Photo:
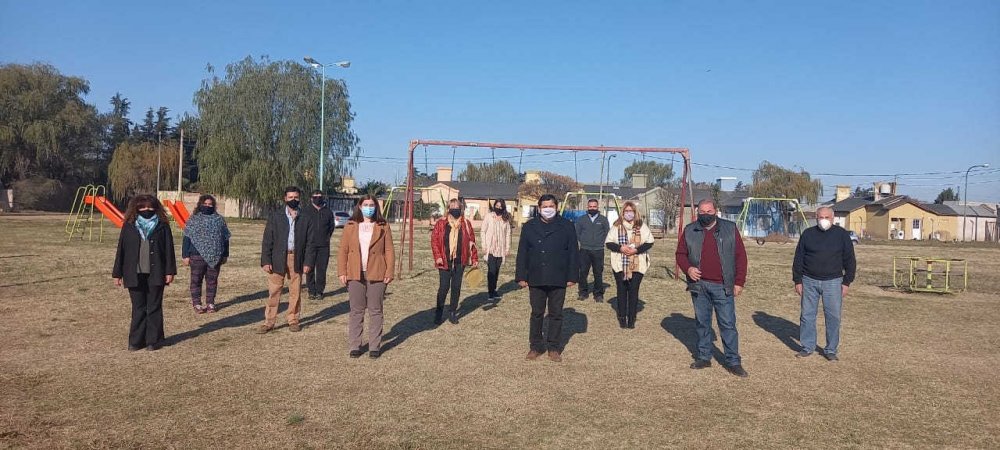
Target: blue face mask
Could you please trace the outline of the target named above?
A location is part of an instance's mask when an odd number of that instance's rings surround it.
[[[375,207],[373,206],[363,206],[360,208],[364,217],[368,218],[372,218],[374,216],[375,212]]]

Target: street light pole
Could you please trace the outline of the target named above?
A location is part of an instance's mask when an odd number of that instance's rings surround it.
[[[325,70],[328,65],[323,64],[308,56],[303,60],[315,68],[321,68],[321,116],[320,137],[319,160],[319,170],[318,174],[319,182],[319,190],[325,193],[324,188],[325,150],[324,152],[325,128]],[[349,61],[343,61],[331,64],[343,68],[347,68],[351,65]]]
[[[963,195],[964,195],[963,216],[963,232],[962,241],[965,242],[966,240],[967,216],[968,208],[968,178],[969,174],[973,169],[978,168],[988,168],[990,163],[984,163],[982,164],[974,165],[968,168],[965,175],[965,185]],[[975,236],[973,241],[976,241]]]

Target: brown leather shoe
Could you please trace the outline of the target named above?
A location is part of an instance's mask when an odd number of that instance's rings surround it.
[[[257,335],[258,334],[265,334],[272,330],[274,326],[266,325],[260,325],[256,330]]]
[[[538,357],[542,355],[542,354],[543,353],[532,350],[526,355],[526,360],[537,360]]]
[[[289,331],[293,332],[297,332],[301,331],[301,327],[299,324],[295,323],[293,324],[289,324]]]
[[[562,362],[562,358],[560,352],[554,351],[549,351],[548,353],[548,357],[551,361],[556,362]]]

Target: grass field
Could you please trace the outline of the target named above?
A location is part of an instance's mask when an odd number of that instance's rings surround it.
[[[748,245],[750,269],[747,291],[736,301],[741,352],[750,378],[738,379],[717,364],[701,372],[688,369],[695,339],[691,301],[681,282],[665,277],[676,242],[658,239],[653,249],[655,267],[642,286],[643,305],[635,330],[620,330],[610,305],[567,299],[564,362],[527,361],[527,293],[513,288],[511,260],[500,278],[506,295],[497,307],[487,309],[483,292],[464,292],[459,325],[432,326],[437,276],[430,263],[427,233],[419,234],[414,272],[392,283],[386,303],[385,352],[380,360],[348,359],[346,338],[347,296],[341,288],[322,301],[303,301],[303,333],[292,334],[283,326],[267,336],[252,333],[262,320],[266,281],[258,266],[262,223],[234,223],[233,256],[221,275],[218,314],[194,315],[188,300],[186,267],[167,290],[164,308],[169,346],[157,352],[126,352],[129,305],[126,291],[112,287],[110,275],[117,233],[113,226],[103,242],[66,242],[61,216],[0,216],[0,447],[21,448],[739,448],[911,447],[1000,448],[1000,326],[1000,247],[858,245],[859,276],[845,303],[840,362],[831,364],[820,357],[796,359],[799,304],[789,281],[793,244]],[[889,292],[891,255],[962,256],[970,261],[970,290],[954,296]]]

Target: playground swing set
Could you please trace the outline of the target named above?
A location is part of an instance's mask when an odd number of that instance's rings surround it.
[[[743,237],[755,239],[757,245],[763,245],[767,242],[787,243],[798,237],[808,225],[804,214],[801,209],[797,200],[788,198],[749,197],[745,200],[737,219],[737,224]]]
[[[107,188],[103,185],[89,184],[78,188],[75,194],[70,213],[65,226],[69,241],[79,234],[81,240],[93,241],[95,224],[99,227],[98,236],[98,242],[103,242],[104,222],[101,217],[95,214],[95,209],[119,229],[123,227],[125,218],[123,213],[107,198]],[[163,200],[163,204],[180,228],[184,228],[190,215],[187,209],[181,201]]]

